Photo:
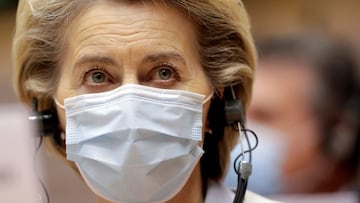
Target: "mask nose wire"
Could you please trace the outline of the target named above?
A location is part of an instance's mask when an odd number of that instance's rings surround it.
[[[61,104],[55,97],[53,98],[56,105],[60,108],[64,110],[65,110],[65,108],[63,104]]]

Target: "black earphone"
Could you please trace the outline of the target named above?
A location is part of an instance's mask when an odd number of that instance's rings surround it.
[[[33,110],[31,115],[27,118],[32,121],[35,121],[38,128],[38,132],[39,132],[41,137],[45,137],[49,136],[53,138],[54,142],[57,147],[61,146],[62,141],[61,138],[61,131],[59,125],[59,121],[56,109],[55,109],[54,105],[49,109],[41,111],[38,110],[38,100],[37,98],[33,98],[32,105]]]
[[[254,136],[257,142],[257,137],[255,133],[245,128],[245,111],[241,99],[237,99],[234,91],[233,87],[228,87],[230,88],[225,88],[224,92],[225,104],[225,119],[228,125],[232,126],[234,130],[239,131],[239,137],[241,131],[244,132],[246,140],[248,144],[249,149],[246,151],[242,151],[242,153],[238,155],[234,162],[234,169],[238,177],[238,182],[233,203],[240,203],[244,202],[245,195],[247,187],[249,177],[251,174],[252,169],[251,158],[251,153],[257,146],[251,147],[248,137],[247,131],[251,132]],[[249,153],[249,161],[242,160],[237,165],[237,161],[240,157],[244,157],[244,153]]]

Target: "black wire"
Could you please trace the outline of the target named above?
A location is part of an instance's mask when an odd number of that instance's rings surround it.
[[[243,187],[244,186],[243,182],[244,180],[240,178],[242,177],[238,176],[238,186],[235,194],[236,194],[234,199],[233,202],[234,203],[240,203],[241,201],[242,191],[244,190]]]
[[[40,184],[43,191],[45,193],[46,199],[45,203],[50,203],[50,197],[48,192],[44,183],[41,179],[37,173],[36,174],[37,179]],[[36,168],[36,163],[35,165],[37,155],[38,155],[40,149],[43,142],[43,136],[40,136],[39,138],[39,142],[37,146],[36,147],[35,156],[33,157],[34,169],[36,171],[37,171]]]
[[[238,174],[238,185],[235,195],[236,193],[235,197],[233,201],[233,203],[242,203],[244,200],[245,195],[247,187],[248,181],[245,179],[241,178],[240,174],[239,176]]]
[[[258,137],[255,132],[249,129],[242,128],[244,129],[240,130],[245,133],[246,143],[247,141],[248,146],[248,150],[244,151],[244,152],[239,154],[235,159],[233,163],[233,167],[237,175],[238,174],[239,176],[239,173],[237,165],[238,161],[241,157],[247,153],[249,153],[250,161],[249,163],[251,163],[251,152],[255,150],[257,147],[259,142]],[[249,138],[247,134],[247,132],[250,132],[253,136],[255,139],[255,144],[252,148],[251,146]]]
[[[50,197],[45,185],[43,181],[38,177],[38,180],[45,194],[46,198],[46,199],[45,203],[50,203]]]
[[[40,183],[41,187],[44,192],[46,197],[46,202],[44,203],[50,203],[50,197],[48,192],[44,183],[39,176],[38,172],[37,174],[36,163],[36,158],[39,152],[43,142],[43,137],[41,134],[39,137],[39,142],[35,149],[34,157],[33,158],[33,165],[35,173],[36,176],[39,183]],[[36,121],[38,118],[39,114],[38,109],[38,100],[35,96],[32,100],[32,104],[33,110],[34,113],[37,118]]]
[[[40,136],[38,146],[37,144],[35,153],[37,154],[40,149],[41,146],[43,142],[43,138],[44,137]]]
[[[249,138],[247,132],[247,130],[246,130],[244,125],[242,125],[241,128],[245,130],[243,130],[245,137],[248,147],[249,151],[250,149],[249,154],[249,163],[252,163],[252,154],[251,152],[257,147],[257,143],[256,142],[256,146],[252,149]],[[253,135],[254,133],[257,141],[257,137],[255,133],[253,131]]]
[[[251,165],[252,157],[252,151],[255,150],[258,145],[259,140],[255,132],[249,129],[246,129],[244,125],[241,125],[241,132],[244,132],[245,138],[248,146],[248,150],[245,151],[240,153],[235,159],[233,165],[235,171],[238,176],[238,180],[237,187],[234,200],[233,199],[233,203],[243,203],[245,196],[246,191],[248,182],[248,178],[245,174],[245,178],[241,178],[243,177],[239,170],[240,169],[236,166],[238,165],[237,163],[240,157],[241,157],[247,153],[249,153],[249,162]],[[250,132],[253,136],[255,140],[255,144],[252,148],[247,132]]]

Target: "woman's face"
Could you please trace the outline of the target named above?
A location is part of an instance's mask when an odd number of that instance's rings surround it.
[[[73,21],[65,36],[65,43],[60,68],[60,77],[59,84],[55,98],[62,103],[67,98],[82,94],[100,92],[111,90],[125,84],[133,83],[160,88],[184,90],[207,95],[211,92],[205,75],[200,63],[197,47],[196,28],[184,15],[172,8],[143,3],[126,3],[111,1],[101,1],[85,11]],[[65,130],[65,117],[63,109],[58,109],[61,125]],[[206,104],[204,112],[207,112],[209,104]]]

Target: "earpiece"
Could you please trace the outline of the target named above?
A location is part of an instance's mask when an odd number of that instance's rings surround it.
[[[225,88],[224,92],[225,102],[225,118],[228,125],[233,125],[238,123],[238,122],[243,126],[245,123],[245,113],[242,101],[241,100],[236,98],[234,91],[232,87],[227,87],[229,88]]]
[[[38,126],[38,131],[40,135],[40,136],[44,137],[49,136],[53,137],[56,146],[61,146],[61,136],[58,117],[56,109],[53,107],[49,109],[38,112],[38,102],[37,98],[33,98],[33,111],[32,115],[29,116],[29,120],[37,122],[36,123],[37,128]]]
[[[227,124],[232,125],[230,124],[235,124],[238,122],[239,122],[243,125],[245,122],[245,116],[242,101],[238,99],[239,100],[225,100],[225,118],[227,122]]]
[[[248,179],[251,174],[252,169],[251,160],[251,152],[252,150],[246,133],[245,124],[245,113],[242,101],[238,97],[237,99],[233,87],[228,87],[224,89],[225,107],[225,117],[227,124],[232,126],[239,131],[239,136],[241,131],[245,132],[245,136],[248,143],[249,149],[247,152],[250,153],[250,157],[249,161],[244,161],[244,153],[245,155],[244,149],[241,138],[240,139],[241,146],[242,152],[239,156],[243,157],[243,160],[239,162],[238,166],[236,166],[236,160],[234,164],[235,168],[234,169],[238,176],[238,182],[235,197],[232,203],[242,203],[244,200],[248,182]]]

